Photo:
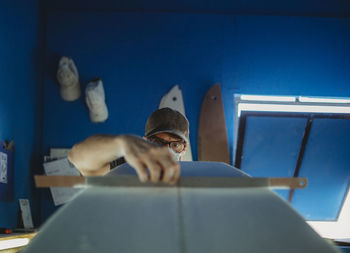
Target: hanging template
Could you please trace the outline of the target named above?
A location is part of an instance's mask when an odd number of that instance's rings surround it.
[[[184,115],[186,116],[185,111],[183,99],[181,90],[180,90],[178,85],[175,85],[167,94],[163,96],[161,100],[159,105],[159,109],[167,107],[178,111]],[[192,161],[192,154],[190,141],[189,140],[189,145],[183,158],[183,161]]]
[[[220,88],[220,84],[216,84],[210,88],[205,97],[202,104],[199,123],[198,136],[198,161],[215,161],[224,162],[228,164],[230,163],[229,154],[228,140],[224,112],[222,98]]]

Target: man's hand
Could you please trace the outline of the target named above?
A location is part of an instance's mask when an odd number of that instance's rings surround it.
[[[161,147],[147,141],[139,137],[131,135],[94,135],[81,142],[74,145],[68,156],[69,159],[84,176],[93,176],[106,174],[110,169],[110,162],[124,156],[125,160],[136,170],[139,178],[142,182],[150,181],[155,182],[162,182],[174,184],[178,179],[180,175],[180,167],[167,147]]]
[[[145,140],[139,137],[131,135],[122,135],[120,137],[122,152],[126,161],[135,169],[141,182],[145,182],[150,180],[154,183],[158,182],[162,182],[174,184],[178,179],[180,175],[180,166],[176,161],[173,155],[167,147],[161,147]]]

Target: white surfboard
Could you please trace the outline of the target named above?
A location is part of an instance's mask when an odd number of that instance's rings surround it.
[[[186,116],[185,111],[183,99],[181,90],[180,90],[178,85],[175,85],[167,94],[163,96],[161,100],[159,105],[159,109],[167,107],[178,111],[184,115]],[[189,145],[183,158],[183,161],[193,161],[192,156],[191,145],[189,141]]]
[[[341,253],[341,251],[319,236],[290,205],[267,187],[210,187],[210,185],[195,188],[189,187],[158,187],[156,184],[148,187],[110,186],[90,186],[85,189],[72,200],[57,211],[40,229],[38,233],[21,253],[107,253],[111,252],[126,253],[209,253],[218,252],[253,253],[257,252],[266,253]],[[182,177],[191,176],[209,176],[218,177],[230,175],[234,176],[237,169],[223,163],[213,162],[188,162],[180,163]]]

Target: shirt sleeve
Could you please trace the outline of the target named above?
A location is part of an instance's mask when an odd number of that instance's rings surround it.
[[[111,162],[110,163],[110,169],[112,169],[122,164],[126,163],[125,159],[123,158],[125,157],[120,157],[122,158],[119,158]]]

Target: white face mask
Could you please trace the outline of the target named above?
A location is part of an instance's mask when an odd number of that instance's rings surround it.
[[[180,160],[182,153],[183,152],[179,153],[176,152],[171,148],[170,147],[168,148],[170,151],[174,156],[176,161],[180,161]]]

